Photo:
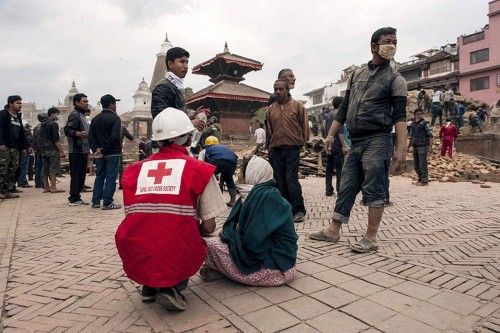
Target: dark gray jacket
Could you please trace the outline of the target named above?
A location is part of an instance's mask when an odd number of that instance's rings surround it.
[[[79,153],[88,154],[90,151],[88,140],[87,138],[81,138],[76,135],[77,132],[86,131],[88,132],[89,127],[85,118],[84,113],[86,110],[77,107],[74,111],[72,111],[68,117],[67,123],[64,128],[64,132],[68,139],[68,153]]]
[[[393,125],[397,122],[402,121],[406,121],[406,83],[400,74],[387,63],[379,66],[368,65],[358,69],[352,74],[344,102],[337,115],[336,120],[343,124],[345,122],[351,137],[353,140],[366,138],[383,134],[389,134],[392,130]]]
[[[430,127],[428,122],[423,119],[418,122],[413,122],[410,128],[410,136],[413,147],[428,146],[432,137],[432,131]]]
[[[184,97],[181,91],[172,83],[168,79],[163,79],[155,86],[152,92],[152,96],[151,111],[153,119],[162,111],[166,108],[171,107],[181,110],[184,110],[186,105]]]

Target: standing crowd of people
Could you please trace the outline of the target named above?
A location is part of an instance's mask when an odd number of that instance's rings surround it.
[[[120,101],[109,94],[102,96],[100,100],[103,110],[90,123],[90,112],[88,98],[84,93],[77,93],[73,98],[74,109],[69,115],[66,123],[62,130],[67,139],[67,149],[70,179],[68,202],[69,206],[90,205],[80,197],[82,192],[92,192],[92,208],[101,208],[105,210],[122,208],[121,204],[116,202],[113,198],[116,186],[116,181],[122,167],[122,143],[124,136],[133,141],[132,135],[121,125],[120,117],[116,113],[116,102]],[[22,99],[19,95],[8,96],[7,105],[0,112],[0,199],[18,198],[22,191],[16,187],[33,187],[28,182],[27,176],[35,181],[35,188],[42,188],[44,193],[60,193],[65,191],[57,187],[57,176],[61,175],[61,160],[66,158],[61,138],[59,123],[60,109],[52,107],[37,116],[39,122],[31,132],[30,126],[23,126],[21,113]],[[96,178],[93,187],[87,186],[85,182],[90,158],[96,166]],[[33,176],[29,171],[33,164]],[[29,161],[33,155],[33,163]]]

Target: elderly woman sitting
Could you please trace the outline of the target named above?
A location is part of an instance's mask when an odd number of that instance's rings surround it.
[[[221,274],[232,280],[251,286],[276,286],[284,284],[292,280],[295,274],[295,268],[297,252],[297,237],[292,219],[292,212],[290,204],[281,196],[276,183],[273,179],[273,169],[267,161],[254,155],[251,159],[245,160],[238,178],[239,183],[238,188],[241,196],[227,218],[219,238],[211,238],[207,239],[208,252],[205,264],[200,270],[200,274],[203,279],[209,281],[219,278]]]

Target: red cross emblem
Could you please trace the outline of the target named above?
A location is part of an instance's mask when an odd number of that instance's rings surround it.
[[[148,177],[155,177],[154,184],[161,184],[163,180],[163,177],[170,176],[172,173],[172,168],[166,168],[166,162],[160,162],[159,164],[158,162],[158,167],[156,170],[152,169],[148,171]]]

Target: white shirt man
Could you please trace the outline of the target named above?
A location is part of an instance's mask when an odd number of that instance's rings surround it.
[[[433,93],[432,98],[432,102],[435,103],[440,103],[441,101],[441,97],[444,95],[442,91],[441,90],[437,90]]]
[[[259,128],[256,129],[254,135],[256,142],[256,144],[260,144],[265,143],[266,139],[266,134],[264,129],[259,127]]]

